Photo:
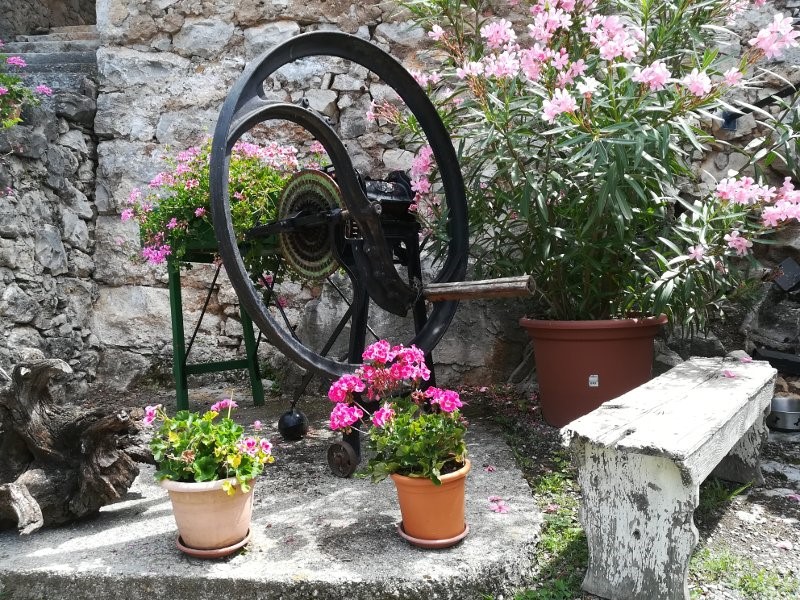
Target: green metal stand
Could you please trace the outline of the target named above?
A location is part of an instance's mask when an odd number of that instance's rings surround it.
[[[173,340],[173,372],[175,381],[178,411],[188,409],[188,391],[187,376],[191,374],[200,374],[240,369],[247,369],[249,376],[254,404],[258,406],[264,405],[264,392],[257,361],[257,348],[252,321],[245,311],[240,307],[241,320],[246,358],[203,363],[187,364],[187,356],[191,348],[186,347],[183,321],[182,298],[179,266],[170,264],[168,271],[168,286],[169,290]],[[200,316],[201,321],[205,312],[205,307]]]

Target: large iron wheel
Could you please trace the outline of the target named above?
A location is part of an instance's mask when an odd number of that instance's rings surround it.
[[[448,215],[448,244],[431,282],[460,282],[465,276],[468,238],[465,192],[456,154],[448,133],[427,95],[408,72],[391,56],[371,43],[347,34],[327,31],[298,35],[261,56],[248,67],[232,89],[222,107],[213,137],[210,170],[212,217],[221,257],[240,302],[269,341],[280,351],[310,372],[334,378],[352,370],[359,363],[369,327],[365,317],[372,303],[395,315],[404,316],[410,312],[415,324],[413,335],[393,342],[413,343],[427,352],[433,349],[446,331],[455,313],[457,301],[446,301],[427,306],[422,296],[421,283],[412,268],[399,272],[381,224],[379,204],[368,199],[343,143],[328,123],[314,112],[302,106],[266,100],[263,89],[265,80],[283,65],[311,56],[329,56],[349,60],[370,70],[396,91],[416,118],[431,147],[440,172]],[[316,207],[317,215],[323,215],[332,244],[337,247],[343,239],[346,219],[357,224],[361,240],[354,247],[350,263],[334,252],[352,282],[352,297],[347,300],[351,306],[330,339],[343,332],[346,320],[350,319],[349,352],[344,361],[327,356],[329,348],[313,348],[295,335],[285,318],[267,305],[263,291],[256,288],[243,260],[232,223],[228,184],[230,154],[235,143],[254,126],[271,120],[285,120],[301,126],[323,145],[332,163],[343,206],[338,210],[334,203]],[[305,235],[296,245],[299,252],[309,244],[313,255],[314,235]],[[266,223],[265,230],[296,227],[298,231],[302,224]],[[304,182],[309,185],[328,186],[323,177],[316,176]],[[319,231],[322,222],[318,218],[313,225]]]

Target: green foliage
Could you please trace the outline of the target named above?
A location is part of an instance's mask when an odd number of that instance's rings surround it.
[[[750,560],[739,556],[726,549],[711,549],[705,547],[695,552],[690,563],[690,579],[701,581],[700,588],[692,591],[692,598],[698,598],[702,592],[702,585],[708,583],[720,583],[739,591],[748,599],[757,600],[765,600],[783,598],[796,598],[800,590],[800,580],[791,576],[786,577],[756,565]]]
[[[448,413],[416,404],[407,396],[393,402],[394,418],[384,427],[371,427],[367,444],[371,454],[366,470],[374,483],[380,481],[393,473],[413,477],[430,478],[436,485],[440,484],[440,476],[460,468],[466,458],[466,445],[464,439],[466,426],[458,411]]]
[[[21,111],[25,104],[35,105],[39,103],[39,99],[35,93],[23,84],[20,74],[22,67],[16,66],[7,62],[9,58],[6,54],[0,53],[0,130],[14,126],[21,121]],[[44,87],[39,89],[47,90],[40,93],[50,94],[49,88]],[[0,39],[0,49],[4,44]]]
[[[771,231],[758,219],[766,201],[740,205],[710,193],[700,201],[682,192],[696,182],[695,154],[713,147],[734,147],[707,132],[723,110],[734,108],[724,98],[730,86],[723,81],[723,71],[732,65],[714,49],[726,32],[725,20],[732,3],[728,0],[640,1],[602,0],[589,11],[571,10],[571,26],[557,29],[547,47],[556,53],[565,48],[572,64],[582,59],[587,70],[566,85],[549,59],[540,62],[541,75],[531,79],[520,68],[511,77],[455,74],[471,60],[490,66],[504,48],[491,49],[480,32],[482,27],[499,22],[490,3],[477,0],[418,0],[404,3],[422,27],[442,26],[444,33],[437,45],[443,54],[441,81],[429,86],[431,96],[456,143],[467,186],[473,255],[478,277],[533,274],[538,288],[531,310],[535,317],[562,319],[591,319],[666,313],[673,325],[689,332],[701,328],[747,287],[746,282],[755,260],[741,258],[725,237],[736,230],[751,240]],[[752,113],[770,134],[739,150],[748,162],[741,170],[769,184],[764,164],[778,160],[798,174],[792,152],[800,139],[800,107],[795,94],[775,117],[764,111]],[[617,15],[645,39],[631,59],[602,57],[583,26],[594,15]],[[633,81],[637,69],[645,69],[659,60],[672,74],[662,89],[649,89],[645,82]],[[577,106],[548,120],[543,109],[561,92],[569,93]],[[696,95],[682,81],[696,69],[709,76],[709,91]],[[745,75],[763,55],[750,47],[736,68]],[[519,59],[533,45],[518,26]],[[577,83],[591,79],[598,85],[593,92],[580,92]],[[702,248],[701,258],[689,253],[692,248]],[[759,86],[757,75],[747,85]]]
[[[166,479],[187,482],[203,482],[235,477],[244,492],[249,489],[249,482],[262,473],[264,467],[274,461],[271,452],[271,444],[265,439],[244,436],[244,429],[230,418],[230,410],[221,418],[215,407],[201,415],[195,412],[179,411],[173,418],[166,415],[160,407],[148,407],[145,422],[151,422],[157,418],[162,421],[149,444],[158,468],[155,475],[158,480]],[[230,494],[234,488],[226,485],[226,489]],[[217,410],[224,410],[227,406]]]
[[[742,493],[752,485],[753,482],[741,485],[737,484],[730,485],[714,477],[710,477],[700,485],[700,489],[699,504],[697,510],[701,515],[708,515],[728,505],[734,498]]]

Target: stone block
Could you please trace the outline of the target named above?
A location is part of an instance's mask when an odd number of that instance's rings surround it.
[[[0,297],[0,313],[4,318],[13,323],[23,324],[32,322],[39,312],[39,304],[32,298],[14,282],[5,289]]]
[[[88,251],[90,243],[88,228],[86,222],[68,209],[62,210],[62,239],[68,244],[73,247],[81,250]]]
[[[245,51],[245,57],[249,60],[273,48],[279,44],[299,34],[301,30],[297,22],[286,20],[280,20],[248,28],[244,30]]]
[[[400,149],[390,149],[383,152],[382,158],[385,169],[388,171],[400,170],[405,171],[409,170],[414,157],[413,153]]]
[[[210,58],[222,53],[223,49],[233,36],[234,30],[233,23],[217,19],[192,19],[185,20],[179,32],[174,35],[172,41],[175,52],[183,56],[193,57]]]
[[[53,97],[55,110],[57,115],[73,122],[88,126],[92,126],[97,109],[96,101],[91,97],[73,92],[67,91],[57,92]]]
[[[125,48],[111,47],[101,47],[97,53],[98,70],[103,81],[106,92],[123,91],[136,86],[146,86],[149,92],[162,90],[172,81],[185,75],[191,66],[190,60],[173,53],[150,53]]]
[[[36,233],[34,250],[36,261],[54,275],[62,274],[67,272],[67,264],[66,253],[61,240],[61,235],[59,231],[51,225],[45,225],[41,230]]]
[[[308,100],[310,108],[324,114],[329,117],[335,117],[337,111],[337,107],[336,103],[338,96],[335,91],[323,89],[311,89],[306,91],[303,96]]]

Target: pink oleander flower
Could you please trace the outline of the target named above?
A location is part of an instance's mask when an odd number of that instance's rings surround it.
[[[727,378],[736,378],[737,376],[738,375],[729,369],[724,369],[722,372],[723,376]]]
[[[574,112],[577,108],[577,104],[575,100],[569,93],[562,89],[556,89],[552,99],[546,100],[542,103],[542,118],[549,123],[554,123],[559,114]]]
[[[11,56],[6,58],[6,63],[10,66],[21,68],[25,68],[27,66],[26,62],[22,57],[16,56]]]
[[[446,35],[445,32],[441,26],[435,24],[428,33],[428,37],[429,37],[435,41],[439,41]]]
[[[456,74],[459,79],[465,79],[469,77],[477,77],[483,74],[484,66],[482,62],[476,61],[463,63],[465,64],[456,70]]]
[[[520,63],[515,53],[505,51],[497,55],[491,55],[485,59],[484,68],[484,73],[486,77],[494,77],[498,79],[507,79],[515,77],[518,73],[520,68]]]
[[[46,85],[42,84],[38,85],[34,88],[36,92],[45,96],[52,96],[53,92],[51,88]]]
[[[347,403],[338,403],[331,412],[330,419],[330,428],[335,431],[348,428],[360,420],[363,416],[363,412],[359,407],[346,404]]]
[[[384,427],[394,416],[395,412],[389,404],[385,404],[375,412],[372,417],[372,423],[377,427]]]
[[[600,82],[592,77],[585,77],[582,81],[577,83],[576,86],[577,90],[586,98],[589,98],[596,92],[600,85]]]
[[[410,175],[412,179],[419,179],[425,177],[430,174],[435,163],[431,146],[427,145],[421,148],[413,160],[410,171]]]
[[[762,51],[766,58],[775,58],[780,57],[785,49],[798,46],[797,38],[800,36],[800,31],[793,28],[793,20],[791,16],[783,17],[783,13],[779,13],[774,16],[773,22],[765,28],[759,31],[756,37],[749,40],[750,45]]]
[[[217,402],[211,406],[210,410],[214,412],[221,413],[225,409],[231,410],[232,409],[238,408],[238,404],[233,400],[229,398],[225,398]]]
[[[688,257],[697,261],[700,262],[704,259],[705,253],[707,249],[701,244],[698,244],[689,248]]]
[[[411,189],[418,194],[428,194],[431,190],[431,184],[428,179],[423,177],[418,179],[412,179],[411,184]]]
[[[657,61],[643,69],[636,67],[631,78],[634,81],[647,85],[651,91],[657,91],[665,89],[667,81],[672,76],[664,63],[660,61]]]
[[[512,23],[503,18],[498,21],[483,26],[480,30],[480,34],[486,41],[489,48],[496,49],[501,48],[507,44],[516,40],[516,34],[513,29]]]
[[[680,82],[687,88],[689,92],[698,97],[706,96],[711,91],[712,85],[710,78],[703,72],[699,72],[697,68],[694,68],[691,73],[685,76]]]
[[[151,426],[154,421],[157,417],[158,410],[162,408],[161,404],[156,405],[148,406],[145,407],[145,415],[143,419],[143,424],[146,426]]]
[[[195,209],[194,213],[195,217],[201,218],[205,215],[207,211],[204,207],[199,207]]]
[[[746,255],[748,253],[748,249],[752,247],[753,243],[740,235],[739,230],[734,230],[729,234],[725,234],[724,239],[730,248],[736,251],[737,255],[742,256]]]
[[[725,84],[731,87],[737,86],[741,81],[743,77],[743,73],[736,68],[729,68],[723,75],[723,80]]]

